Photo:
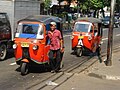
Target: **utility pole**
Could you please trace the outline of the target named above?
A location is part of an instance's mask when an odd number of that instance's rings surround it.
[[[77,3],[77,19],[79,16],[79,11],[80,5],[79,1],[75,2]]]
[[[112,64],[112,59],[111,61],[112,57],[112,52],[113,38],[113,32],[114,18],[114,13],[116,0],[111,0],[111,4],[110,15],[110,22],[108,36],[108,40],[107,53],[107,57],[106,66],[111,66]]]

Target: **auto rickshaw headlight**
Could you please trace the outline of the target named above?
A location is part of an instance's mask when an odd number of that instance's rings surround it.
[[[13,44],[13,49],[16,49],[17,48],[17,44]]]
[[[33,50],[37,50],[38,49],[38,45],[34,45],[33,48]]]

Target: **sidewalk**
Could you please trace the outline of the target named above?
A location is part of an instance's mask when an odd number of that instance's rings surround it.
[[[120,56],[119,58],[120,54],[120,50],[119,52],[113,53],[112,66],[106,66],[103,61],[101,64],[99,61],[97,62],[88,69],[84,71],[85,72],[79,74],[75,74],[69,79],[64,83],[55,89],[56,90],[120,90]],[[106,59],[106,57],[103,57],[102,60]]]

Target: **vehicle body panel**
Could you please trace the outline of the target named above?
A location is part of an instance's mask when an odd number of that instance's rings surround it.
[[[72,34],[72,50],[76,50],[77,47],[81,46],[85,49],[87,49],[92,52],[95,52],[101,43],[102,34],[101,21],[99,19],[93,18],[80,18],[77,20],[76,21],[74,25],[74,28]],[[79,26],[78,31],[76,28],[76,22]],[[84,23],[84,27],[80,27],[83,26],[82,23],[83,25]]]
[[[48,37],[47,34],[47,33],[50,28],[49,24],[50,24],[51,21],[55,21],[57,24],[57,29],[62,33],[60,25],[61,22],[58,17],[49,16],[43,15],[38,15],[36,16],[30,16],[26,18],[19,21],[18,22],[18,26],[14,41],[16,46],[15,50],[14,48],[15,54],[15,56],[17,64],[20,64],[21,60],[27,58],[29,62],[33,62],[37,64],[40,64],[49,63],[49,55],[50,47],[49,42],[50,42]],[[31,26],[32,28],[32,33],[30,32],[26,32],[28,27]],[[37,49],[34,50],[34,48],[36,48],[37,46]],[[30,31],[30,28],[27,30]]]

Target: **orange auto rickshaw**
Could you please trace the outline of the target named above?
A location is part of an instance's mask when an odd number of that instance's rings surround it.
[[[17,30],[15,35],[13,49],[14,47],[14,51],[16,62],[19,66],[20,65],[21,74],[23,75],[27,74],[29,70],[29,66],[36,65],[47,64],[45,63],[49,64],[49,56],[48,56],[50,48],[49,42],[50,42],[48,37],[47,36],[47,31],[50,30],[50,25],[48,24],[53,21],[57,23],[57,28],[62,34],[62,28],[61,19],[57,17],[45,15],[36,15],[34,16],[29,16],[26,18],[19,21],[18,22]],[[62,54],[61,57],[62,59],[63,53],[60,53]]]
[[[74,53],[78,56],[82,56],[84,52],[88,52],[89,51],[93,53],[96,52],[97,52],[99,56],[101,48],[100,46],[101,46],[102,30],[102,25],[101,20],[100,20],[96,18],[91,17],[87,18],[88,17],[81,17],[83,18],[79,18],[75,21],[73,30],[72,35],[72,50],[74,50]]]

